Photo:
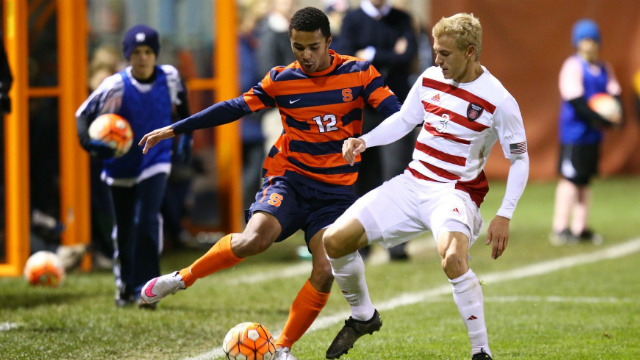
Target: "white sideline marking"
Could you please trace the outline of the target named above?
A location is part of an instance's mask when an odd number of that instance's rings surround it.
[[[0,323],[0,331],[6,331],[18,328],[18,326],[16,323],[6,322],[2,322],[4,323]]]
[[[298,264],[281,269],[239,276],[226,281],[235,284],[243,283],[246,284],[252,284],[265,282],[269,280],[287,278],[293,277],[304,274],[311,274],[312,264],[311,262],[306,262],[304,263]]]
[[[548,303],[562,303],[585,304],[607,304],[640,303],[640,299],[636,298],[597,297],[572,297],[550,296],[501,296],[497,297],[484,297],[485,302],[507,303],[510,302],[525,302]]]
[[[583,304],[640,304],[640,299],[634,298],[601,297],[585,297],[543,296],[492,296],[488,297],[484,297],[484,303],[507,303],[522,302],[545,303],[560,303]],[[447,296],[440,296],[424,300],[424,302],[433,303],[449,302],[452,300]]]
[[[406,250],[409,254],[423,253],[431,249],[437,249],[436,244],[430,232],[418,238],[412,240],[407,243]],[[371,250],[371,252],[365,264],[368,266],[375,266],[390,262],[390,257],[388,251],[379,246],[374,246]]]
[[[257,273],[253,273],[223,280],[228,283],[239,284],[249,284],[262,283],[271,280],[289,278],[306,274],[310,274],[312,267],[311,261],[309,261],[280,269]],[[432,248],[437,248],[431,235],[423,237],[417,238],[407,244],[407,251],[410,253],[420,253]],[[369,267],[383,264],[389,261],[389,256],[387,251],[379,247],[375,247],[372,251],[370,257],[366,263]]]
[[[530,265],[508,271],[504,271],[486,274],[479,279],[485,283],[494,283],[542,275],[568,268],[626,256],[640,251],[640,237],[626,242],[611,246],[601,250],[586,254],[575,255]],[[429,290],[402,294],[396,297],[375,304],[377,309],[381,311],[393,309],[402,306],[412,305],[421,302],[429,301],[434,297],[451,293],[451,285],[447,284]],[[332,315],[318,317],[306,333],[329,327],[341,322],[350,316],[350,312],[346,311]],[[208,360],[220,358],[224,356],[223,350],[219,347],[214,350],[192,357],[185,358],[184,360]],[[540,299],[560,299],[555,297],[540,297]],[[272,334],[276,339],[281,330]],[[532,299],[537,297],[521,297]]]

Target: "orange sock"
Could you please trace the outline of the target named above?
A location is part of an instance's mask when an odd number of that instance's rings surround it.
[[[291,348],[294,343],[301,338],[301,337],[311,325],[326,304],[329,297],[330,293],[323,293],[316,290],[308,280],[307,280],[294,301],[290,309],[290,313],[285,326],[280,336],[276,342],[276,348],[283,347],[287,347]]]
[[[230,242],[231,240],[231,233],[222,238],[204,255],[198,259],[188,267],[178,271],[187,287],[191,286],[197,279],[207,276],[216,272],[233,266],[245,259],[238,257],[232,251]]]

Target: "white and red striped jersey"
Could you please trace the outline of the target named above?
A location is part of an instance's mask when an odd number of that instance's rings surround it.
[[[499,139],[506,159],[526,152],[526,138],[521,114],[515,99],[493,75],[483,66],[483,74],[470,83],[459,83],[444,78],[439,67],[430,67],[418,78],[402,107],[393,117],[399,117],[406,126],[422,125],[413,154],[413,160],[407,168],[416,178],[428,181],[455,183],[457,188],[469,193],[473,201],[479,206],[488,190],[488,185],[483,170],[494,142]],[[386,141],[380,139],[381,134],[374,131],[362,136],[368,146],[383,145]]]

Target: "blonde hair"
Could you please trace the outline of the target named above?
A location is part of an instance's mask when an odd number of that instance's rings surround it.
[[[437,22],[433,28],[432,35],[435,39],[445,35],[450,36],[455,39],[456,45],[460,50],[465,51],[469,45],[474,45],[476,52],[475,60],[479,60],[482,48],[482,28],[479,19],[472,14],[460,13],[447,18],[444,17]]]

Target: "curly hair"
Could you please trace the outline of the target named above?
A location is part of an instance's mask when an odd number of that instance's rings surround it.
[[[290,22],[289,29],[289,36],[292,36],[292,30],[308,32],[314,32],[319,29],[324,37],[327,39],[331,36],[330,25],[329,19],[324,12],[314,7],[305,7],[305,8],[298,10],[293,16]]]
[[[436,39],[442,36],[447,35],[455,39],[457,48],[463,51],[466,50],[468,46],[473,45],[476,51],[476,60],[479,59],[482,49],[482,28],[479,19],[472,14],[460,13],[450,17],[439,20],[433,28],[432,32],[432,36]]]

